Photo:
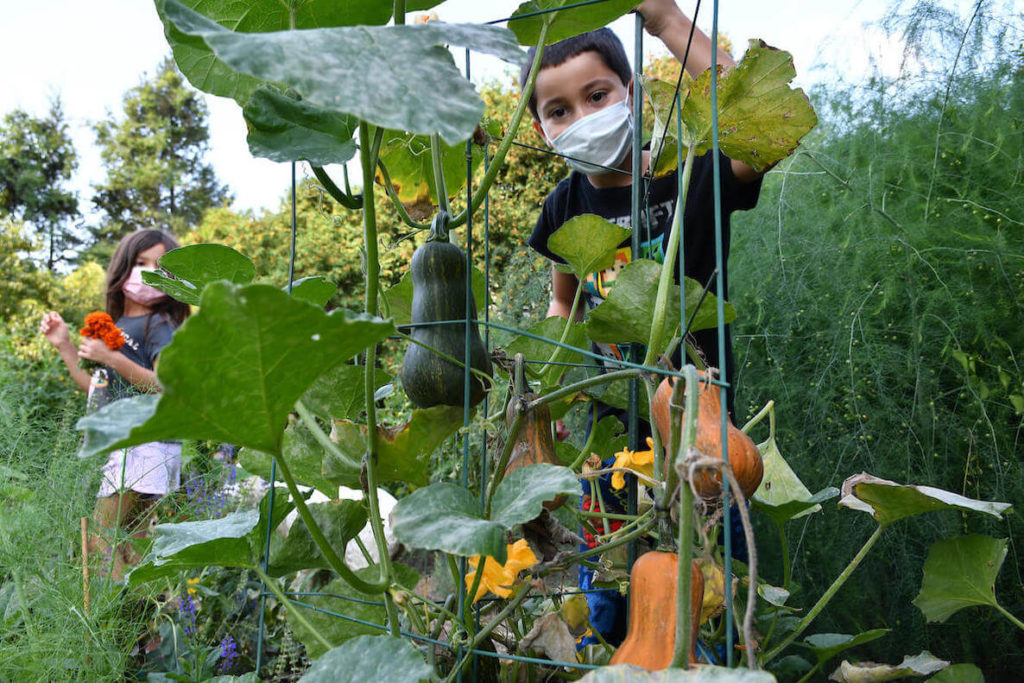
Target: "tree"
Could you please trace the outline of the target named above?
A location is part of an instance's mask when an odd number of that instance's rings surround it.
[[[59,262],[74,260],[74,250],[84,242],[70,222],[79,215],[78,197],[66,186],[77,166],[77,155],[71,140],[60,99],[51,100],[48,115],[38,119],[19,109],[6,114],[0,127],[0,216],[30,224],[37,239],[44,243],[46,268],[54,272]]]
[[[232,199],[229,190],[217,180],[213,169],[205,160],[209,137],[207,108],[201,95],[187,86],[171,59],[165,59],[158,68],[155,77],[128,91],[123,100],[124,119],[98,122],[94,127],[107,175],[104,181],[95,186],[96,193],[92,201],[106,219],[92,230],[97,241],[110,243],[139,228],[156,228],[182,234],[200,222],[206,209],[222,205]]]

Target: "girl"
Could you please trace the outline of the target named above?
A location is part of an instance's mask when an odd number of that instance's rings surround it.
[[[85,338],[76,349],[66,324],[56,311],[47,312],[40,325],[40,331],[58,351],[74,381],[90,395],[91,405],[104,387],[108,401],[142,393],[159,391],[155,371],[158,354],[170,342],[173,332],[189,314],[190,307],[141,282],[141,271],[158,269],[158,258],[179,246],[175,239],[162,231],[148,229],[134,232],[121,240],[107,269],[106,290],[106,309],[122,332],[126,344],[118,351],[110,350],[102,339]],[[180,483],[180,443],[156,442],[109,453],[92,518],[100,532],[90,535],[89,552],[111,556],[111,579],[122,580],[125,564],[136,564],[139,558],[129,543],[111,543],[106,535],[112,531],[116,540],[118,528],[136,529],[135,537],[143,537],[147,531],[150,514],[159,497],[177,489]],[[79,366],[79,359],[86,359],[103,365],[91,374]]]

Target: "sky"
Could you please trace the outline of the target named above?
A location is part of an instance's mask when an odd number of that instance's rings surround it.
[[[71,187],[79,193],[83,213],[89,210],[90,187],[104,179],[92,123],[110,117],[123,118],[121,103],[125,93],[153,74],[161,60],[170,54],[157,13],[149,0],[43,0],[15,2],[5,0],[0,40],[0,115],[17,108],[39,117],[45,116],[52,98],[60,96],[80,163]],[[865,76],[874,64],[892,76],[902,55],[899,43],[872,26],[885,14],[886,0],[853,0],[834,2],[815,0],[784,0],[775,4],[756,0],[720,0],[718,27],[740,53],[754,37],[793,54],[797,75],[796,86],[806,87],[841,76],[854,81]],[[232,100],[206,95],[211,138],[207,159],[235,195],[233,209],[276,210],[290,185],[290,166],[252,157],[245,142],[246,130],[239,106]],[[479,23],[511,16],[520,0],[448,0],[434,8],[442,21]],[[472,80],[507,79],[507,67],[494,58],[472,56]],[[610,25],[624,41],[629,56],[633,54],[634,17],[626,16]],[[702,4],[697,25],[710,34],[713,2]],[[665,54],[658,41],[645,35],[645,54]],[[691,14],[695,3],[678,1],[679,6]],[[457,64],[465,63],[460,53]]]

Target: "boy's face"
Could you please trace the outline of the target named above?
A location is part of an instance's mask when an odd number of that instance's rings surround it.
[[[544,68],[538,73],[534,89],[538,118],[533,121],[534,130],[549,143],[577,120],[628,98],[630,93],[617,74],[608,67],[596,52],[586,51],[572,57],[561,64]]]

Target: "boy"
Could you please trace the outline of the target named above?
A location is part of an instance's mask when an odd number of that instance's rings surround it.
[[[620,40],[606,27],[561,41],[545,48],[530,105],[535,131],[557,152],[566,156],[572,172],[548,195],[528,244],[555,262],[563,261],[548,249],[547,240],[566,220],[590,212],[627,227],[631,224],[632,102],[635,92],[631,69]],[[712,153],[695,159],[682,226],[686,275],[705,285],[711,280],[715,267],[715,233]],[[677,195],[678,180],[675,172],[651,181],[648,201],[651,223],[640,226],[641,258],[663,259]],[[755,207],[763,176],[748,165],[722,156],[720,160],[724,257],[729,253],[729,213]],[[660,39],[677,59],[682,60],[692,24],[672,0],[647,0],[638,6],[648,33]],[[587,594],[593,624],[611,644],[618,644],[625,635],[625,603],[613,590]],[[621,244],[612,269],[587,276],[582,296],[588,310],[601,302],[623,264],[632,260],[630,241]],[[552,300],[547,314],[582,319],[582,310],[570,311],[577,285],[576,276],[552,269]],[[711,40],[697,29],[684,68],[694,77],[711,66]],[[693,337],[709,366],[721,368],[716,329],[696,333]],[[590,416],[591,426],[606,415],[622,413],[599,403]],[[733,362],[727,327],[726,338],[725,379],[731,383]],[[623,359],[623,348],[605,344],[598,351],[609,358]],[[593,572],[581,566],[579,588],[592,589]],[[615,501],[615,494],[602,482],[602,496],[611,509]],[[736,63],[720,49],[716,61],[728,69]],[[528,81],[532,52],[520,75],[521,87]],[[651,159],[646,148],[642,155],[644,172]],[[583,506],[592,506],[585,482]]]

